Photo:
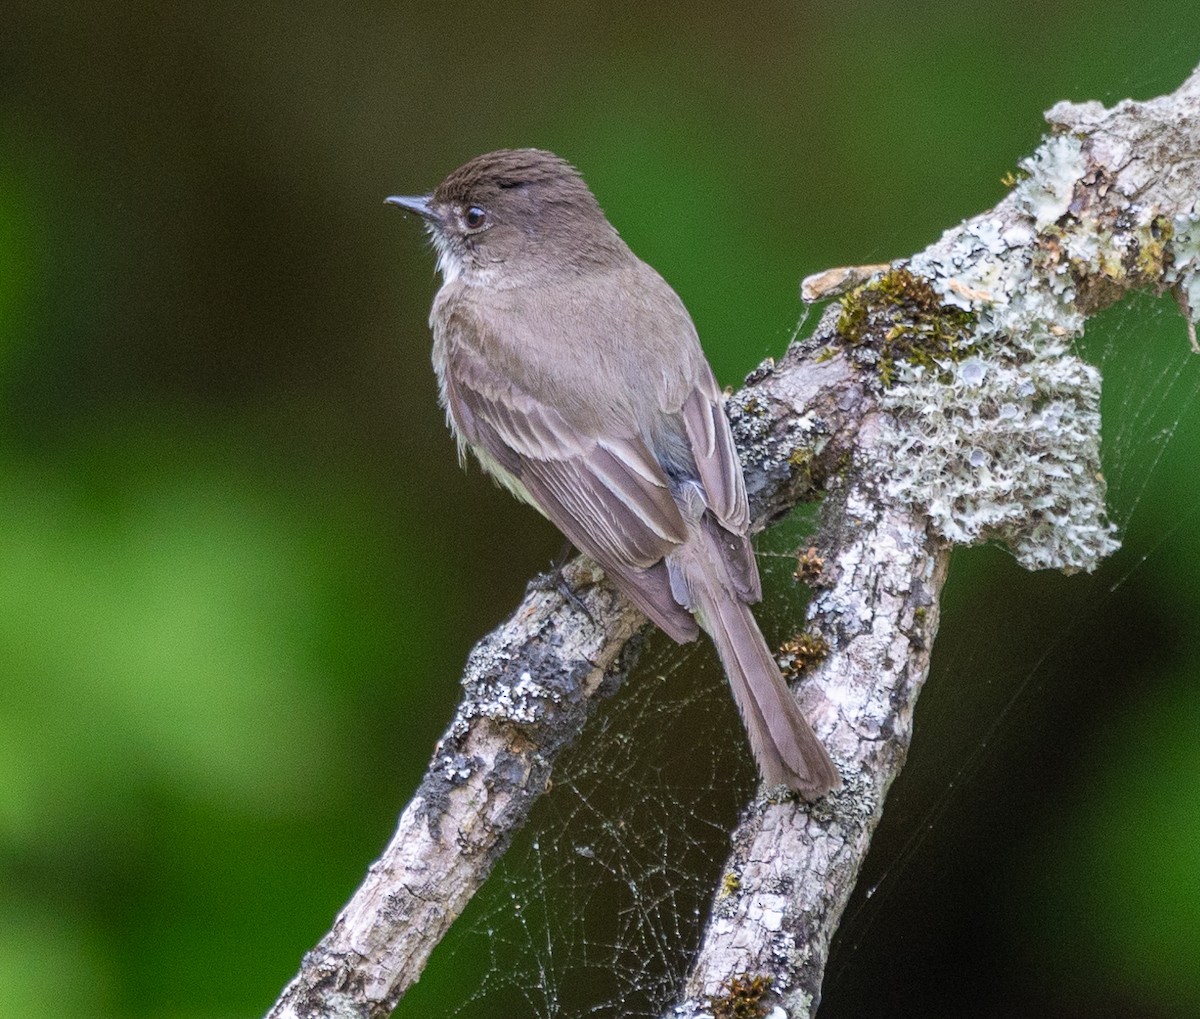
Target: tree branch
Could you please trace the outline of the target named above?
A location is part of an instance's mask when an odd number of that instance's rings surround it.
[[[1144,103],[1057,105],[1047,115],[1054,131],[1023,165],[1023,177],[998,206],[948,232],[933,246],[854,290],[824,316],[815,336],[754,373],[729,406],[758,527],[826,488],[817,558],[824,558],[807,625],[829,645],[830,655],[804,683],[804,706],[847,781],[841,793],[811,806],[759,794],[734,833],[733,852],[676,1016],[700,1016],[742,976],[757,977],[790,1016],[812,1014],[832,936],[909,743],[916,697],[927,673],[951,545],[1000,539],[1029,568],[1090,569],[1115,548],[1099,470],[1099,375],[1070,352],[1088,317],[1132,289],[1172,290],[1192,318],[1200,307],[1200,68],[1176,94]],[[473,649],[464,674],[464,697],[388,847],[271,1011],[270,1017],[384,1017],[390,1012],[544,792],[557,754],[576,738],[595,699],[616,690],[632,665],[644,619],[585,560],[575,560],[566,575],[582,599],[582,610],[552,592],[530,591],[513,617]]]

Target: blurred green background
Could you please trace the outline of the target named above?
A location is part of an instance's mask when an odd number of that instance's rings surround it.
[[[560,548],[556,534],[475,472],[460,472],[436,404],[425,320],[437,281],[418,225],[381,204],[383,195],[424,191],[471,155],[510,144],[550,147],[578,164],[626,240],[677,287],[725,384],[783,348],[799,317],[798,279],[818,269],[899,258],[1003,196],[1001,177],[1038,143],[1044,110],[1057,100],[1145,98],[1175,89],[1200,58],[1200,8],[1190,0],[1088,3],[652,5],[630,4],[36,3],[10,0],[0,19],[0,1017],[205,1018],[262,1014],[382,848],[453,708],[462,659]],[[1128,547],[1095,578],[1025,575],[999,550],[957,556],[935,672],[918,714],[917,739],[867,871],[875,896],[854,901],[831,963],[822,1015],[1187,1016],[1200,1015],[1200,584],[1197,372],[1173,305],[1146,300],[1104,315],[1084,346],[1106,372],[1106,470]]]

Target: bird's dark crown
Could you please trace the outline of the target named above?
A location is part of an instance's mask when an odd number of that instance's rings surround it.
[[[579,173],[571,163],[548,151],[530,148],[500,150],[478,156],[452,172],[434,189],[433,202],[462,204],[476,200],[490,192],[530,188],[552,191],[559,200],[577,200],[594,202],[593,196]]]

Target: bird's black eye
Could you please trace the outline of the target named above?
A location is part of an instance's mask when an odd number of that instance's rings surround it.
[[[483,209],[477,206],[472,206],[466,209],[464,216],[464,223],[470,229],[474,230],[483,227],[487,220],[487,212]]]

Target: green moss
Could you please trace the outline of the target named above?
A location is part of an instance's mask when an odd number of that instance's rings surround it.
[[[781,668],[786,678],[793,679],[810,671],[827,658],[831,650],[828,641],[819,634],[805,632],[797,635],[784,642],[780,649],[785,661]]]
[[[1135,270],[1138,275],[1154,283],[1159,282],[1171,261],[1170,245],[1174,235],[1173,225],[1169,217],[1158,215],[1151,221],[1139,243],[1135,263]]]
[[[1042,273],[1053,273],[1055,268],[1064,264],[1069,267],[1078,309],[1088,315],[1094,314],[1119,300],[1133,289],[1150,289],[1160,292],[1164,289],[1164,280],[1174,261],[1174,226],[1169,216],[1157,215],[1147,224],[1115,229],[1095,227],[1095,237],[1088,236],[1081,245],[1070,230],[1056,225],[1045,229],[1038,239],[1035,263]]]
[[[852,344],[860,341],[862,332],[867,322],[867,310],[868,304],[867,291],[876,284],[869,284],[854,289],[841,299],[841,310],[836,326],[836,331],[843,339]]]
[[[797,447],[787,456],[787,462],[792,471],[794,477],[803,477],[806,481],[811,483],[813,466],[815,458],[814,450],[806,447]]]
[[[709,1009],[715,1019],[762,1019],[767,1015],[768,1009],[764,999],[772,984],[772,979],[765,975],[752,975],[745,973],[733,977],[723,984],[723,994],[710,996]]]
[[[814,588],[821,584],[824,579],[824,559],[819,554],[815,546],[811,546],[797,554],[797,566],[793,576],[796,580]]]
[[[842,299],[837,331],[848,348],[869,349],[876,353],[876,368],[885,387],[894,382],[897,361],[920,365],[939,373],[947,360],[958,362],[975,351],[971,336],[977,317],[973,312],[944,303],[927,280],[902,266],[853,291]]]

